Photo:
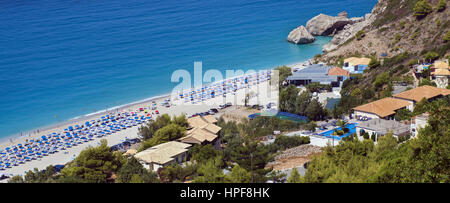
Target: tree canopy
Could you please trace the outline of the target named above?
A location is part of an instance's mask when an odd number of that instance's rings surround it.
[[[114,173],[125,163],[125,159],[120,152],[112,152],[108,146],[106,140],[103,139],[100,146],[96,147],[89,147],[81,152],[72,163],[71,163],[63,169],[61,171],[62,176],[65,177],[75,176],[85,180],[85,181],[93,183],[100,183],[107,182],[109,177]]]
[[[357,139],[345,139],[338,145],[334,147],[329,146],[325,147],[323,153],[317,156],[313,157],[304,176],[302,181],[307,182],[379,182],[383,183],[418,182],[450,182],[450,141],[450,107],[449,98],[442,98],[429,103],[419,102],[421,106],[417,107],[417,111],[427,111],[431,113],[426,127],[420,130],[417,137],[406,141],[399,144],[396,138],[390,133],[384,136],[379,136],[375,146],[372,139],[364,139],[362,142]]]

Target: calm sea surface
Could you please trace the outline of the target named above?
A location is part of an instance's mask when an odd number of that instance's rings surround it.
[[[283,1],[257,0],[185,0],[181,1],[167,0],[35,0],[31,1],[19,0],[2,0],[0,7],[0,138],[59,122],[82,115],[143,99],[168,93],[176,84],[169,81],[174,70],[181,69],[193,71],[193,61],[203,61],[203,71],[210,69],[224,70],[229,69],[263,69],[306,60],[321,52],[321,46],[329,41],[327,37],[319,38],[315,43],[306,45],[294,45],[284,41],[290,31],[320,13],[335,15],[344,10],[348,11],[350,17],[362,16],[371,11],[377,0],[287,0]]]

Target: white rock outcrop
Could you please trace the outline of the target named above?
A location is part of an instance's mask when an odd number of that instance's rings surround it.
[[[343,29],[345,25],[350,24],[352,24],[360,21],[362,19],[356,18],[348,18],[348,14],[345,11],[340,13],[335,17],[323,14],[320,14],[314,17],[308,21],[306,25],[306,29],[313,35],[324,36],[332,36],[339,31]]]
[[[357,32],[361,30],[365,27],[371,24],[374,20],[374,16],[370,14],[366,14],[364,18],[363,17],[351,18],[351,20],[355,23],[350,23],[344,26],[345,27],[334,35],[332,40],[322,48],[324,52],[328,52],[336,48],[343,43],[356,35]]]
[[[314,42],[315,40],[314,36],[310,34],[304,26],[299,26],[299,27],[295,29],[290,32],[287,38],[287,41],[292,42],[298,44],[305,44]]]

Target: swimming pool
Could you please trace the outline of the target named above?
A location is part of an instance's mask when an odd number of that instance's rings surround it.
[[[336,130],[341,130],[342,128],[340,127],[327,131],[320,133],[319,136],[323,136],[328,138],[332,138],[337,140],[341,140],[344,137],[346,137],[354,133],[356,133],[356,124],[358,123],[350,123],[352,124],[347,124],[345,127],[349,128],[349,132],[341,136],[336,136],[331,134]]]

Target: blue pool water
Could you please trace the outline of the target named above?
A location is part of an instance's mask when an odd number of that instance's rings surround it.
[[[306,45],[297,45],[285,42],[290,31],[320,13],[335,15],[344,10],[348,11],[350,17],[361,16],[370,11],[377,1],[373,0],[286,0],[282,1],[270,0],[163,0],[98,0],[92,1],[56,0],[0,1],[0,138],[56,123],[93,112],[168,93],[177,84],[170,82],[172,71],[179,69],[185,69],[192,72],[194,61],[203,61],[203,71],[210,69],[263,69],[306,60],[321,52],[321,47],[329,41],[329,37],[319,37],[315,43]]]
[[[356,133],[356,124],[358,123],[350,123],[352,124],[348,124],[344,127],[349,128],[349,132],[347,133],[342,136],[336,136],[331,134],[336,130],[342,130],[342,127],[339,127],[332,130],[326,131],[318,135],[322,136],[335,139],[337,140],[341,140],[341,139],[350,135]]]

